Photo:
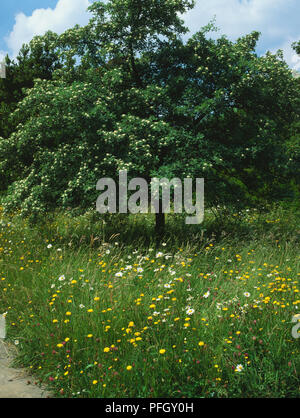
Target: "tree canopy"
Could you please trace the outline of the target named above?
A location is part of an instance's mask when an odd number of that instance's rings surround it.
[[[177,14],[192,8],[194,1],[173,0],[165,1],[112,0],[105,3],[97,1],[89,8],[93,16],[86,27],[76,26],[59,36],[51,33],[37,39],[29,46],[31,60],[24,61],[31,68],[29,88],[18,103],[11,117],[14,131],[0,139],[1,164],[0,173],[8,187],[4,203],[7,210],[18,208],[25,214],[46,212],[57,207],[86,209],[94,207],[97,195],[96,183],[102,176],[115,178],[119,170],[126,169],[131,177],[180,177],[205,178],[206,187],[205,200],[211,204],[234,204],[254,201],[288,182],[300,155],[288,151],[292,126],[299,128],[299,82],[293,76],[281,53],[258,56],[255,51],[259,33],[254,32],[233,42],[222,36],[215,40],[208,36],[215,26],[210,23],[184,42],[181,36],[187,31]],[[34,48],[36,41],[38,46],[38,53]]]

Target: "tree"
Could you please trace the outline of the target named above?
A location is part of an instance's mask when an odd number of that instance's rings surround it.
[[[149,49],[155,50],[161,43],[160,36],[171,39],[175,36],[186,31],[177,14],[185,11],[193,6],[193,1],[183,0],[167,1],[162,3],[158,0],[141,2],[131,0],[125,1],[113,0],[106,3],[96,2],[89,8],[95,16],[86,28],[81,28],[77,26],[63,34],[57,41],[55,47],[63,49],[64,56],[68,58],[70,63],[76,54],[81,57],[79,68],[86,70],[90,60],[92,66],[100,65],[97,74],[105,80],[117,80],[121,78],[126,79],[126,84],[122,83],[122,89],[127,91],[124,95],[124,105],[115,107],[114,116],[119,117],[126,114],[126,97],[131,95],[134,99],[134,86],[142,87],[142,82],[136,63],[138,54]],[[3,175],[11,161],[9,157],[13,151],[19,156],[18,162],[23,171],[22,180],[9,190],[14,190],[9,206],[21,201],[31,186],[31,197],[27,196],[21,206],[33,210],[34,206],[40,210],[51,194],[45,192],[46,188],[41,186],[33,187],[32,181],[40,181],[41,169],[37,175],[35,166],[39,164],[38,155],[42,154],[41,149],[47,152],[44,140],[42,145],[32,139],[34,134],[41,138],[41,132],[37,133],[33,125],[41,127],[40,118],[47,117],[42,110],[46,108],[46,112],[50,111],[45,102],[43,85],[48,94],[53,94],[59,96],[59,85],[43,82],[37,82],[35,88],[31,90],[14,114],[14,119],[20,121],[18,130],[6,141],[2,141],[1,148],[5,157],[1,166]],[[72,91],[79,86],[67,84],[75,78],[68,75],[74,69],[70,67],[56,72],[56,77],[66,82],[63,88]],[[57,139],[62,135],[57,135],[56,129],[52,129],[53,141],[49,140],[46,144],[57,144]],[[90,105],[90,111],[95,112],[96,103],[86,98],[85,103]],[[122,71],[109,64],[121,59]],[[63,144],[73,140],[64,129],[64,137]],[[52,108],[53,112],[62,110],[58,102]],[[112,152],[112,158],[118,162],[119,152],[115,156]],[[53,128],[57,127],[54,116],[51,120],[54,124]],[[113,126],[114,117],[107,124]],[[77,114],[83,108],[79,104]],[[109,143],[109,131],[105,140]],[[94,140],[98,140],[94,130]],[[117,94],[121,93],[117,85]],[[100,118],[98,127],[102,127]],[[58,133],[62,133],[60,124]],[[126,72],[130,77],[123,77]],[[58,153],[57,148],[53,155]],[[123,113],[119,112],[123,107]],[[25,172],[27,176],[24,181]]]
[[[295,185],[298,192],[298,198],[300,191],[300,115],[300,99],[298,96],[298,116],[295,120],[290,127],[290,135],[289,139],[286,144],[286,152],[289,157],[286,172],[286,174],[291,180]],[[293,75],[296,80],[296,88],[300,91],[300,73],[297,71],[293,71]],[[300,54],[300,40],[298,43],[294,43],[293,47],[299,56]]]
[[[186,139],[176,146],[176,150],[181,156],[180,160],[174,157],[172,161],[177,161],[177,173],[188,173],[191,177],[204,176],[207,185],[205,198],[208,203],[228,204],[245,201],[245,197],[251,198],[266,197],[274,185],[282,183],[282,175],[287,163],[285,144],[289,134],[290,125],[299,117],[299,88],[280,51],[274,55],[269,53],[260,58],[254,53],[259,34],[255,32],[232,43],[223,36],[216,41],[207,38],[206,32],[213,28],[209,25],[190,39],[184,47],[178,44],[177,52],[172,56],[168,47],[162,49],[154,73],[155,83],[168,87],[167,97],[172,97],[172,106],[164,110],[165,120],[183,128],[189,133],[191,140]],[[162,103],[170,103],[166,99]],[[182,147],[180,152],[178,146]]]
[[[40,78],[50,80],[54,71],[62,66],[57,51],[53,48],[53,44],[58,36],[53,33],[48,31],[44,36],[36,36],[28,45],[24,44],[20,50],[16,60],[11,60],[7,55],[5,59],[6,71],[6,78],[0,80],[0,142],[2,137],[7,138],[15,130],[17,121],[11,119],[11,113],[16,109],[17,103],[25,97],[25,89],[33,87],[35,78]],[[0,190],[6,189],[8,182],[12,179],[11,175],[15,171],[13,167],[1,179]]]
[[[15,60],[11,60],[7,55],[5,59],[6,71],[6,78],[0,80],[0,106],[8,111],[3,110],[4,114],[9,115],[15,108],[18,102],[24,98],[24,89],[33,87],[35,78],[47,79],[51,79],[54,70],[61,67],[61,64],[57,52],[52,46],[58,36],[51,32],[47,32],[44,36],[37,36],[28,44],[23,44]],[[0,125],[0,136],[7,137],[11,130],[8,119],[2,114]]]
[[[77,26],[58,37],[55,48],[59,48],[67,64],[61,69],[55,71],[53,81],[37,80],[13,115],[20,125],[9,139],[0,143],[0,152],[4,157],[0,167],[1,175],[13,162],[19,164],[18,179],[9,187],[5,205],[7,209],[20,208],[25,215],[34,212],[43,213],[58,206],[63,208],[78,207],[85,209],[94,207],[97,195],[95,185],[102,176],[116,178],[118,170],[127,169],[130,177],[142,177],[148,180],[153,177],[204,177],[206,185],[205,199],[208,204],[238,204],[265,196],[270,185],[281,182],[282,173],[287,163],[286,143],[290,124],[296,120],[299,100],[298,85],[280,52],[259,57],[254,53],[259,34],[255,32],[232,43],[224,35],[215,41],[207,36],[214,27],[211,23],[184,43],[180,36],[187,31],[176,14],[192,7],[192,1],[122,1],[112,0],[105,3],[95,2],[90,9],[94,16],[85,28]],[[159,214],[156,218],[157,231],[162,232],[165,217]],[[81,58],[76,65],[75,57]]]

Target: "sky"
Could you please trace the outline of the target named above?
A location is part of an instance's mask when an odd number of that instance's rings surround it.
[[[194,33],[214,18],[219,31],[217,35],[225,35],[230,39],[234,41],[239,37],[255,30],[261,32],[261,38],[257,47],[257,53],[262,55],[268,50],[275,52],[279,49],[283,49],[285,60],[292,69],[300,71],[300,59],[291,48],[292,42],[300,40],[300,0],[196,0],[196,7],[182,17],[190,30],[190,34]],[[2,2],[0,18],[0,61],[7,52],[14,59],[23,43],[27,43],[36,35],[41,35],[48,30],[60,33],[76,24],[86,25],[90,17],[86,10],[93,0],[10,0]]]

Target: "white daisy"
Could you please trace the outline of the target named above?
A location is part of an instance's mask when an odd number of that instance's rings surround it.
[[[187,316],[188,315],[192,315],[195,311],[194,309],[190,308],[186,311]]]
[[[243,371],[244,367],[242,366],[244,365],[238,364],[235,369],[236,372],[240,372]]]

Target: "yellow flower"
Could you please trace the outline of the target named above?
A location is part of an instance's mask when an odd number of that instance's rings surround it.
[[[93,381],[93,385],[95,385],[99,382],[96,380],[95,380]]]
[[[125,368],[129,371],[133,368],[131,367],[133,366],[129,365]]]
[[[204,346],[205,343],[202,341],[201,341],[197,344],[200,346]]]
[[[109,347],[105,347],[104,350],[104,352],[109,352],[110,350],[110,348]]]
[[[67,317],[68,316],[71,316],[72,315],[71,312],[66,312]]]

